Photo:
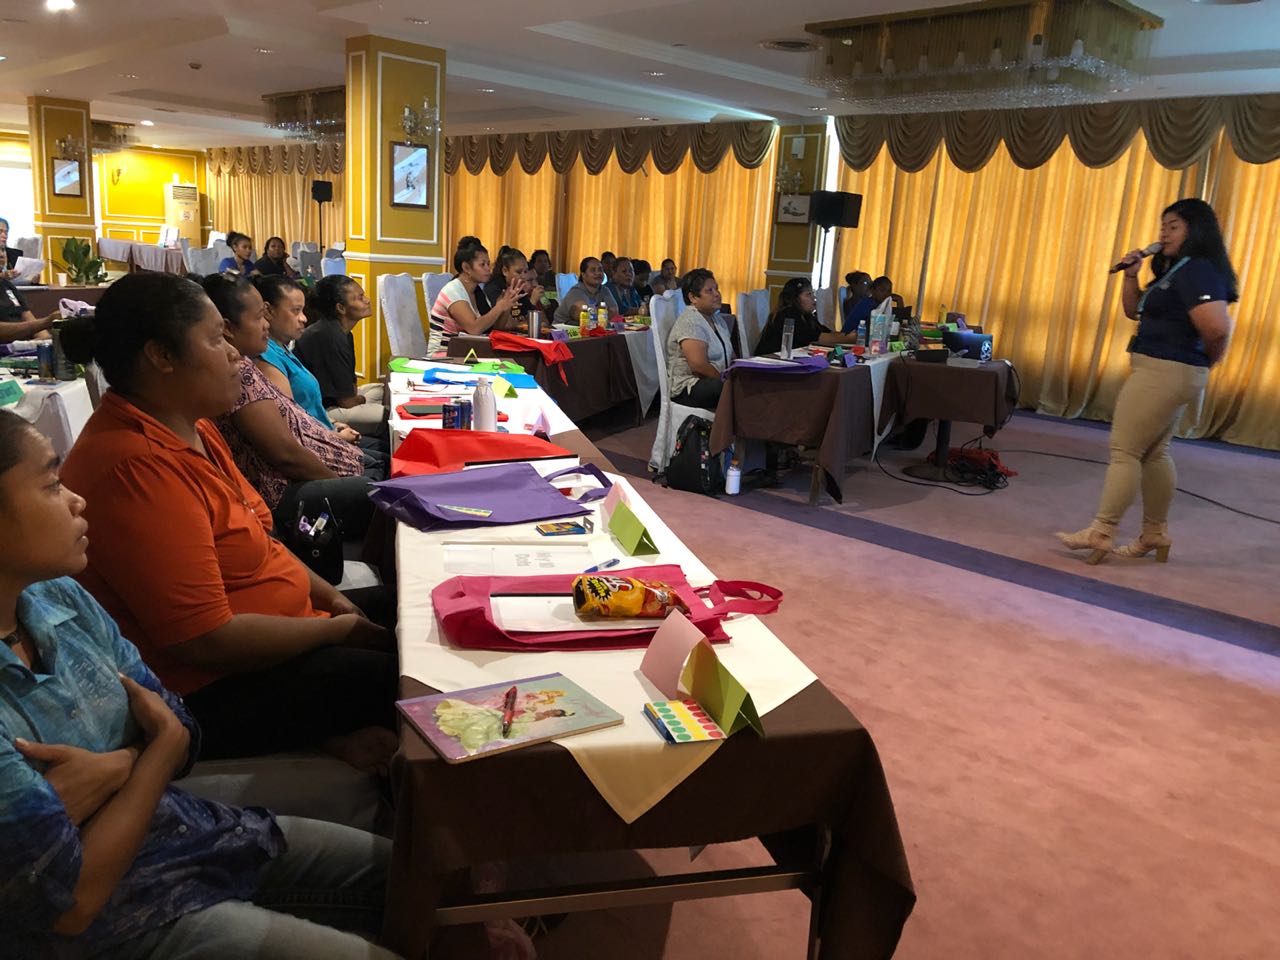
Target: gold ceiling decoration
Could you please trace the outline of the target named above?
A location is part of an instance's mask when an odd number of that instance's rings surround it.
[[[990,0],[974,3],[806,25],[806,30],[824,40],[815,56],[810,81],[853,105],[883,111],[908,112],[1048,106],[1102,101],[1110,94],[1129,89],[1142,77],[1153,31],[1164,24],[1158,17],[1121,0]]]
[[[284,132],[289,139],[314,143],[338,142],[345,137],[345,87],[337,86],[310,90],[278,93],[262,96],[270,110],[269,128]]]

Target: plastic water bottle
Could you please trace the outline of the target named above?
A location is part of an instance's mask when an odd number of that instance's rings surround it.
[[[740,494],[741,470],[738,460],[734,459],[731,463],[725,474],[725,493],[728,495],[736,495]]]
[[[794,318],[788,317],[784,322],[780,355],[784,359],[791,359],[794,336],[795,326]]]
[[[584,334],[590,329],[591,323],[591,310],[589,304],[584,301],[580,310],[579,317],[579,328],[580,334]]]
[[[497,424],[496,415],[496,401],[488,378],[480,377],[473,393],[472,403],[473,407],[473,430],[495,432]]]
[[[595,320],[595,327],[602,329],[607,329],[609,324],[610,318],[608,309],[605,302],[601,300],[597,308]]]
[[[856,342],[866,345],[868,341],[867,340],[868,327],[867,320],[863,319],[859,323],[856,336]]]

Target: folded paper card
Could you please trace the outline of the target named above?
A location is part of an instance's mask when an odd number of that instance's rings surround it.
[[[701,631],[680,613],[671,613],[655,634],[641,663],[641,673],[672,701],[686,695],[706,712],[727,736],[748,725],[762,736],[764,731],[750,694],[724,665]]]
[[[496,398],[517,398],[517,393],[516,388],[506,379],[502,376],[495,376],[491,382],[491,388]]]
[[[651,555],[660,552],[643,523],[630,507],[618,485],[614,485],[603,501],[601,510],[610,531],[628,555]]]

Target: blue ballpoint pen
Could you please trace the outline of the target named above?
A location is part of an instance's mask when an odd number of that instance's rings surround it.
[[[589,568],[582,572],[590,574],[614,567],[620,564],[620,560],[615,558]]]

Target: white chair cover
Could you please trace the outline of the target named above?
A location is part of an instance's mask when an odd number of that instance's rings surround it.
[[[833,330],[839,330],[839,324],[834,321],[835,310],[834,305],[834,293],[831,287],[814,289],[817,308],[818,317],[821,324]]]
[[[556,273],[557,300],[563,300],[571,288],[578,283],[578,278],[576,274],[568,273]]]
[[[13,245],[21,251],[23,256],[32,259],[40,258],[42,253],[43,245],[43,237],[39,235],[34,236],[18,238]]]
[[[756,290],[741,294],[737,298],[737,313],[740,335],[745,356],[753,355],[768,318],[768,290]]]
[[[219,265],[224,255],[216,248],[208,247],[206,248],[193,248],[187,253],[186,260],[188,268],[191,272],[204,276],[216,273]]]
[[[318,251],[302,249],[298,254],[299,269],[302,274],[319,279],[322,275],[322,256]]]
[[[93,403],[86,380],[60,382],[56,386],[29,385],[13,410],[33,425],[35,429],[49,440],[56,455],[65,458],[93,411]]]
[[[225,242],[227,234],[225,232],[217,231],[210,231],[207,246],[210,247],[215,247],[220,243],[225,246]]]
[[[397,357],[424,358],[428,357],[428,345],[419,311],[415,285],[411,276],[406,273],[379,276],[378,293],[380,310],[393,355]]]
[[[650,300],[651,332],[657,365],[660,403],[659,421],[648,467],[654,472],[662,472],[668,464],[679,428],[690,414],[709,420],[714,420],[714,413],[708,410],[682,405],[671,401],[667,371],[666,344],[679,312],[683,305],[683,299],[679,291],[668,291],[661,296],[655,296]]]
[[[455,276],[451,273],[423,273],[422,278],[423,297],[425,305],[425,315],[427,319],[429,340],[428,347],[430,355],[435,353],[440,347],[439,339],[430,328],[431,320],[431,311],[440,292]]]
[[[321,262],[322,276],[339,275],[346,275],[346,263],[345,258],[339,256],[337,257],[325,257]]]

